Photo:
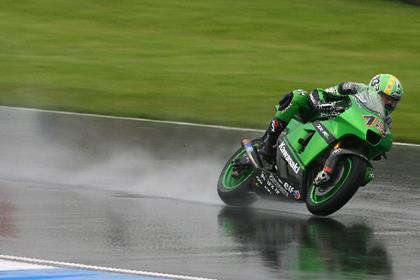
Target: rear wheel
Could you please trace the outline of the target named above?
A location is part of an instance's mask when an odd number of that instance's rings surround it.
[[[246,155],[245,151],[242,147],[233,154],[233,155],[228,161],[220,174],[217,186],[218,193],[220,197],[226,204],[234,206],[246,206],[251,204],[257,199],[256,194],[252,192],[252,186],[254,179],[254,169],[251,165],[249,166],[244,166],[240,168],[239,173],[234,163],[235,160],[239,160]],[[254,147],[258,146],[258,142],[254,141]]]
[[[330,180],[327,182],[318,186],[312,184],[309,189],[306,199],[306,204],[309,211],[314,214],[325,216],[333,213],[341,208],[350,200],[361,184],[367,167],[366,162],[358,156],[347,156],[340,159]]]

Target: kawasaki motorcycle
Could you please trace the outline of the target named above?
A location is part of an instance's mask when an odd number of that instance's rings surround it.
[[[325,216],[335,212],[345,205],[360,187],[364,186],[374,178],[374,171],[370,161],[379,158],[389,151],[392,145],[392,135],[385,121],[384,105],[380,96],[368,89],[364,93],[348,96],[344,112],[337,112],[321,113],[315,118],[305,123],[298,119],[292,119],[278,140],[276,150],[276,159],[274,165],[267,164],[258,154],[258,149],[262,143],[261,139],[243,139],[241,148],[236,151],[228,161],[220,174],[217,186],[219,196],[226,204],[236,206],[247,206],[256,200],[258,196],[285,197],[293,200],[305,202],[308,209],[312,214]]]

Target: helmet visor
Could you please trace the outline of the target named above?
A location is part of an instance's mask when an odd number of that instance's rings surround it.
[[[381,92],[381,96],[384,103],[384,106],[387,112],[391,112],[394,111],[397,106],[399,102],[400,101],[386,94],[382,93]]]

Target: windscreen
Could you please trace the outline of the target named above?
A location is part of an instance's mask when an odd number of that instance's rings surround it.
[[[359,102],[363,105],[369,110],[374,112],[378,114],[383,118],[385,118],[385,113],[384,104],[382,99],[379,94],[378,95],[374,89],[370,87],[365,87],[367,88],[354,95]]]

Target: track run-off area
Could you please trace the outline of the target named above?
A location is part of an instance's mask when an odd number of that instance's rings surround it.
[[[395,144],[386,161],[374,162],[376,173],[375,181],[360,189],[346,206],[328,218],[320,218],[310,215],[304,204],[281,201],[259,201],[250,209],[226,208],[217,196],[216,187],[219,172],[242,138],[259,136],[262,132],[257,130],[101,116],[0,106],[0,272],[0,279],[30,279],[28,272],[50,273],[51,267],[73,279],[167,279],[417,279],[420,272],[420,202],[420,149],[419,145]]]

